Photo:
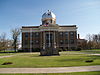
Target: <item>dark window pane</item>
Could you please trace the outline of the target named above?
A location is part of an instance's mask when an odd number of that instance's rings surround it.
[[[63,40],[60,40],[60,44],[63,44]]]
[[[68,32],[65,32],[65,37],[68,38]]]
[[[70,32],[70,38],[73,39],[74,39],[74,32]]]
[[[28,37],[28,33],[25,33],[25,37]]]
[[[74,44],[74,39],[71,39],[70,42],[72,44]]]
[[[65,44],[68,44],[68,39],[65,39]]]
[[[35,37],[39,37],[39,33],[37,31],[35,34]]]

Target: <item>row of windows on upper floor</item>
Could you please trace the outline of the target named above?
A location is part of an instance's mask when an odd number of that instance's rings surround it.
[[[65,35],[67,38],[69,35],[73,37],[75,36],[75,32],[59,32],[60,33],[58,33],[60,37],[61,35],[61,37]],[[29,35],[29,33],[25,33],[25,37],[27,38],[28,37],[39,37],[40,33],[38,32],[34,32],[36,33],[33,33]]]
[[[64,39],[66,40],[61,40],[60,39],[59,44],[75,44],[75,40],[73,39],[67,40],[69,39]],[[31,44],[39,44],[41,42],[37,40],[33,40],[31,41],[25,40],[24,43],[25,44],[27,45],[29,41]],[[46,39],[46,43],[50,43],[48,42],[52,43],[54,42],[47,40]]]

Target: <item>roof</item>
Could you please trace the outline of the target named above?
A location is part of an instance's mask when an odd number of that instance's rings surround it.
[[[22,26],[22,28],[39,28],[39,26]]]
[[[47,19],[50,18],[48,19],[52,18],[56,19],[56,17],[54,13],[49,10],[42,15],[42,19]]]

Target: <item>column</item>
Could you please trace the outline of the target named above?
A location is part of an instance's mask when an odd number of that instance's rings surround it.
[[[55,30],[54,32],[54,48],[56,48],[56,44],[55,37]]]
[[[68,51],[70,48],[70,32],[68,30]]]
[[[45,51],[45,30],[43,33],[43,48]]]
[[[32,28],[30,28],[30,52],[32,52]]]

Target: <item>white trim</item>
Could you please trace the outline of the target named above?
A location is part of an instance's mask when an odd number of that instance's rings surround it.
[[[30,29],[32,29],[31,33],[32,32],[36,32],[47,31],[77,31],[77,28],[75,27],[61,27],[57,28],[53,27],[44,27],[42,28],[22,28],[22,32],[30,32]]]

